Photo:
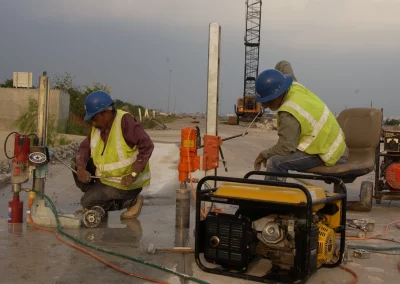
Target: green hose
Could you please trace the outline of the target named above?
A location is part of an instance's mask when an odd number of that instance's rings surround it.
[[[348,243],[347,248],[352,249],[360,249],[376,251],[387,251],[396,250],[400,250],[400,248],[399,246],[393,247],[379,247],[373,246],[359,245],[355,245],[349,244]]]
[[[181,277],[194,282],[204,284],[209,284],[209,283],[191,276],[177,272],[165,267],[137,258],[120,253],[107,249],[92,245],[74,237],[63,231],[61,227],[56,209],[54,204],[50,198],[46,195],[40,192],[32,190],[35,193],[44,198],[50,203],[51,209],[55,216],[57,227],[57,231],[62,235],[84,246],[112,255],[124,258],[130,260],[152,267]]]

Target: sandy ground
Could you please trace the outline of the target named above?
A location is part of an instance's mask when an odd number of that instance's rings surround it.
[[[199,278],[210,283],[254,283],[252,282],[204,273],[197,267],[192,254],[159,253],[152,255],[146,253],[147,246],[151,243],[159,247],[188,246],[194,247],[194,203],[192,199],[191,220],[191,228],[184,230],[175,230],[175,191],[179,186],[177,179],[177,166],[179,158],[180,129],[191,124],[190,120],[182,119],[168,125],[170,129],[163,131],[152,130],[148,132],[155,143],[156,148],[151,159],[152,185],[143,191],[145,202],[141,215],[137,220],[123,221],[119,219],[120,212],[111,212],[107,222],[94,229],[68,229],[68,232],[90,243],[140,258]],[[150,283],[116,272],[86,255],[62,244],[50,233],[39,231],[24,224],[17,226],[7,224],[7,202],[12,198],[10,185],[0,190],[0,229],[0,283]],[[277,140],[276,132],[256,129],[251,129],[246,137],[224,142],[223,149],[228,166],[228,173],[223,172],[222,165],[219,169],[219,174],[235,177],[240,177],[251,170],[254,159],[261,150],[270,146]],[[397,266],[400,261],[400,255],[373,254],[370,259],[356,259],[346,265],[351,268],[359,275],[359,283],[398,283],[399,271]],[[79,203],[81,193],[74,183],[70,171],[61,165],[50,165],[50,172],[45,191],[56,203],[57,208],[62,212],[73,212],[81,207]],[[383,201],[381,205],[374,205],[372,211],[367,213],[349,212],[348,217],[357,218],[370,218],[376,221],[375,231],[383,231],[387,223],[399,219],[400,203]],[[146,266],[105,254],[99,253],[102,257],[127,270],[161,279],[170,283],[190,283],[175,276]],[[339,268],[332,269],[322,268],[307,283],[317,284],[328,283],[349,283],[353,277]],[[241,126],[233,126],[219,124],[219,136],[224,137],[244,132],[245,128]],[[348,186],[349,200],[357,200],[361,180],[373,179],[371,174]],[[381,246],[395,246],[396,243],[378,240],[371,240],[366,243]],[[389,227],[389,236],[400,241],[400,230],[395,227]],[[200,120],[199,125],[204,135],[205,120]],[[26,210],[26,194],[22,193],[22,196]],[[201,177],[205,173],[197,172],[194,176]],[[26,187],[32,186],[27,182]]]

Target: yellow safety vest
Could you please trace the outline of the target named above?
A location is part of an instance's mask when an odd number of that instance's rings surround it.
[[[311,155],[319,155],[328,167],[336,164],[345,151],[346,147],[344,134],[335,117],[328,108],[318,97],[305,87],[298,83],[294,82],[290,88],[282,105],[277,111],[285,111],[290,113],[299,121],[301,128],[300,140],[297,149]]]
[[[113,122],[107,141],[106,146],[100,136],[101,131],[94,127],[92,127],[91,136],[91,153],[96,170],[96,176],[101,177],[100,180],[103,184],[109,185],[119,189],[128,190],[135,189],[150,185],[151,174],[150,172],[149,161],[146,165],[145,169],[140,173],[139,173],[135,182],[128,186],[121,185],[122,177],[132,173],[132,165],[136,160],[138,150],[136,146],[133,149],[127,145],[122,132],[121,122],[123,115],[130,115],[130,114],[121,110],[117,110],[116,116]]]

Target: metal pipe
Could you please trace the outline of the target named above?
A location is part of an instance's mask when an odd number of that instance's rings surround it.
[[[38,146],[47,146],[47,136],[48,114],[48,104],[50,89],[50,79],[46,76],[46,72],[43,72],[43,76],[40,76],[39,81],[38,107],[38,113],[37,128]],[[35,190],[44,193],[45,181],[45,177],[43,173],[39,176],[34,176],[34,186]],[[41,172],[40,169],[36,169],[35,175],[39,172]]]
[[[156,248],[154,244],[149,244],[147,250],[148,253],[150,254],[154,254],[157,252],[168,252],[185,253],[194,253],[194,249],[189,247],[182,247],[164,248]]]
[[[181,183],[181,188],[176,191],[176,220],[175,225],[177,229],[182,229],[189,228],[190,226],[190,190],[188,190],[185,183],[184,187]]]
[[[21,183],[14,183],[16,184],[12,184],[12,192],[15,194],[19,194],[19,193],[21,190]]]
[[[38,107],[38,113],[37,130],[37,134],[39,141],[38,146],[46,146],[47,144],[47,119],[48,113],[49,83],[49,79],[45,76],[40,76],[39,81]]]
[[[47,146],[48,142],[48,133],[49,115],[49,109],[50,91],[50,78],[48,77],[46,77],[46,89],[45,96],[46,94],[44,113],[44,126],[45,134],[43,138],[43,145],[41,146]]]

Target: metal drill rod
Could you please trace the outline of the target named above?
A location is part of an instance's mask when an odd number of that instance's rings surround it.
[[[225,170],[225,172],[229,172],[228,171],[226,164],[226,161],[225,161],[221,146],[219,146],[219,150],[222,160]]]
[[[255,121],[258,117],[263,112],[262,109],[260,111],[255,117],[248,127],[247,127],[242,136],[246,135],[244,134],[246,133],[247,135],[247,131]]]
[[[164,248],[156,248],[154,244],[149,244],[147,250],[148,253],[150,254],[154,254],[157,252],[167,252],[184,253],[194,253],[194,249],[189,247],[182,247]]]
[[[248,129],[250,128],[257,118],[262,112],[262,110],[260,110],[260,111],[253,120],[248,126],[245,131],[241,134],[234,135],[226,138],[223,138],[222,141],[225,141],[240,137],[243,137],[248,134]]]
[[[57,156],[53,155],[54,159],[55,158],[59,161],[65,166],[73,172],[77,174],[77,171],[63,161],[59,158]],[[94,176],[90,176],[91,177],[89,178],[100,179],[100,177]]]
[[[244,137],[243,136],[248,134],[247,130],[245,133],[241,134],[239,134],[225,138],[222,139],[222,141],[225,141],[240,137]]]

